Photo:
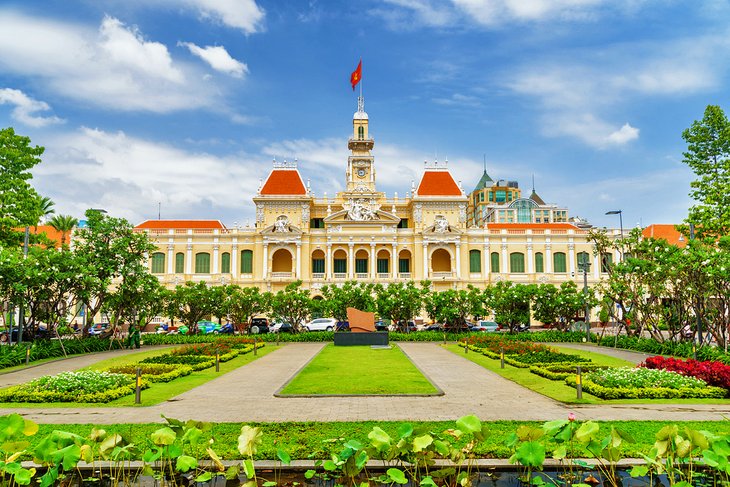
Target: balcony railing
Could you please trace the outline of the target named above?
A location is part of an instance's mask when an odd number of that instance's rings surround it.
[[[333,278],[336,279],[347,279],[347,273],[339,273],[335,272],[333,275]]]
[[[401,272],[397,275],[402,279],[411,279],[412,277],[411,273],[409,272]]]
[[[369,278],[369,273],[356,273],[355,276],[356,279],[365,279]]]
[[[453,277],[453,272],[449,271],[440,271],[436,272],[432,272],[432,277],[435,278],[449,278]]]
[[[287,278],[291,278],[293,274],[292,272],[271,272],[271,278],[280,278],[282,279]]]
[[[325,277],[325,273],[312,273],[312,279],[324,279]]]
[[[391,277],[391,274],[389,273],[377,273],[377,278],[380,279],[387,279]]]

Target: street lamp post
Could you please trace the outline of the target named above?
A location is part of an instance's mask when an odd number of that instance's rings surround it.
[[[586,332],[587,342],[591,342],[590,327],[590,310],[588,284],[587,278],[590,267],[589,257],[587,255],[583,255],[581,260],[578,264],[578,269],[583,271],[584,289],[583,288],[584,296],[585,316],[584,320],[586,325]]]
[[[622,214],[622,210],[612,210],[605,213],[607,215],[614,215],[618,214],[619,215],[620,223],[620,228],[621,248],[621,261],[623,261],[624,254],[623,237],[623,231]]]

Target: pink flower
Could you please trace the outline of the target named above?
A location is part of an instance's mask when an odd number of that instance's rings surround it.
[[[571,411],[568,415],[568,420],[571,422],[575,421],[576,418],[574,413],[572,412]]]

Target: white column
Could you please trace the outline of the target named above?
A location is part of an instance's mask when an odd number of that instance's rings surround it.
[[[600,270],[601,272],[600,263],[600,256],[594,254],[593,259],[593,275],[595,280],[598,280],[600,277]]]
[[[213,260],[212,273],[214,274],[218,274],[219,272],[219,245],[215,244],[213,248]]]
[[[455,246],[455,255],[456,273],[456,277],[459,278],[461,277],[461,247],[460,243],[456,243]]]
[[[170,239],[170,243],[168,245],[168,252],[167,273],[169,274],[173,274],[174,272],[174,246],[172,240],[173,239]]]
[[[370,274],[371,280],[375,280],[376,276],[376,261],[377,259],[375,251],[375,243],[371,243],[370,246]]]
[[[571,276],[575,276],[576,267],[575,266],[575,249],[574,242],[573,244],[572,242],[568,244],[569,256],[569,271]]]
[[[486,280],[488,278],[491,271],[490,266],[491,265],[490,246],[488,242],[483,245],[483,256],[482,258],[483,262],[483,266],[484,272],[483,276]]]
[[[533,246],[531,238],[528,238],[527,245],[527,271],[529,274],[533,274],[534,272]]]
[[[553,273],[553,260],[552,256],[550,239],[546,237],[545,250],[545,256],[544,267],[546,273]]]
[[[295,279],[301,279],[301,243],[297,243],[296,246],[296,270]]]
[[[354,276],[354,244],[349,242],[348,247],[349,245],[348,266],[348,278],[353,280]]]
[[[423,274],[422,279],[428,279],[429,277],[428,253],[428,243],[424,242],[423,245]]]
[[[393,243],[392,246],[391,260],[392,278],[394,279],[398,277],[398,270],[399,272],[398,264],[398,260],[397,243]]]
[[[187,246],[187,252],[185,269],[185,273],[188,274],[192,274],[192,256],[193,258],[192,249],[192,244],[189,239]]]
[[[325,267],[326,279],[329,279],[328,280],[332,278],[332,270],[333,266],[332,255],[332,247],[330,243],[327,244],[326,255],[326,260]]]
[[[238,247],[235,242],[232,246],[230,263],[231,267],[231,274],[233,279],[237,278],[238,272],[238,266],[237,262],[238,256]]]
[[[506,238],[502,238],[501,251],[502,257],[502,264],[500,269],[501,273],[507,273],[511,270],[509,269],[508,250],[508,245],[506,242]]]
[[[267,279],[268,277],[268,242],[265,241],[263,244],[263,254],[262,275],[262,279]]]

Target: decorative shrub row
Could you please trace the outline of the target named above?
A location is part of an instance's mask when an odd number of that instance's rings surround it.
[[[646,358],[648,359],[638,366],[652,369],[665,370],[675,372],[685,376],[695,377],[704,381],[710,385],[724,388],[730,391],[730,366],[718,361],[700,361],[692,359],[684,360],[659,356]]]
[[[36,340],[32,342],[24,342],[20,345],[7,345],[0,347],[0,369],[24,364],[26,357],[26,350],[30,346],[30,362],[51,358],[60,357],[64,357],[64,353],[62,348],[60,340]],[[105,351],[122,348],[122,344],[117,340],[111,342],[106,339],[89,338],[83,339],[72,338],[63,340],[63,345],[67,355],[71,355]]]
[[[519,355],[510,355],[504,354],[504,361],[505,363],[518,368],[526,368],[548,366],[553,364],[555,362],[541,363],[543,362],[530,363],[519,361]],[[501,358],[500,353],[496,353],[486,348],[481,348],[470,345],[469,349],[493,359],[498,360]],[[589,359],[567,354],[559,354],[564,356],[566,360],[575,359],[582,364],[591,361]],[[560,362],[567,366],[573,363],[572,361]],[[465,342],[460,342],[459,346],[465,347]],[[551,352],[557,354],[560,352]]]
[[[190,366],[193,371],[197,371],[206,369],[215,365],[215,359],[211,357],[207,356],[181,355],[175,355],[165,354],[157,356],[145,358],[139,363],[171,364],[181,364]]]
[[[516,355],[513,357],[516,361],[527,364],[568,363],[575,364],[580,363],[591,362],[591,359],[572,354],[568,354],[548,349],[548,350],[529,352]]]
[[[590,394],[603,399],[666,399],[689,398],[721,398],[725,397],[726,391],[722,388],[708,386],[703,388],[693,387],[685,387],[676,389],[663,387],[644,387],[640,388],[620,387],[605,387],[595,383],[584,376],[582,386],[583,391]],[[576,377],[569,377],[565,380],[566,384],[572,387],[576,387]]]
[[[26,383],[0,390],[0,402],[69,402],[92,403],[105,403],[133,393],[135,389],[135,382],[133,378],[123,374],[114,374],[106,372],[82,371],[80,372],[66,372],[53,376],[44,376]],[[142,388],[147,387],[146,383],[142,382]]]
[[[600,345],[611,347],[615,347],[657,355],[669,355],[687,358],[693,357],[693,344],[690,342],[670,342],[672,341],[659,342],[651,338],[627,337],[629,336],[609,337],[607,336],[600,340]],[[703,346],[696,349],[697,359],[704,361],[718,361],[730,366],[730,354],[725,353],[721,348],[709,346]]]
[[[608,366],[601,366],[587,363],[573,364],[559,363],[561,364],[552,364],[534,365],[530,367],[530,372],[550,380],[563,380],[571,376],[575,376],[577,372],[576,366],[580,365],[583,373],[608,368]]]
[[[697,388],[707,387],[707,383],[700,379],[692,377],[686,377],[674,372],[659,370],[654,370],[643,368],[620,367],[618,368],[610,368],[592,372],[587,375],[588,379],[604,387],[629,387],[633,388],[652,387],[682,388],[686,387]]]
[[[229,344],[217,341],[212,343],[202,344],[194,344],[176,348],[170,351],[170,354],[175,355],[189,355],[210,356],[215,357],[217,353],[221,356],[228,355],[235,352],[234,358],[239,352],[233,350]]]
[[[136,377],[137,368],[139,368],[143,380],[150,382],[168,382],[180,377],[190,375],[194,369],[190,366],[181,364],[138,363],[112,367],[106,370],[112,373],[131,375]]]

